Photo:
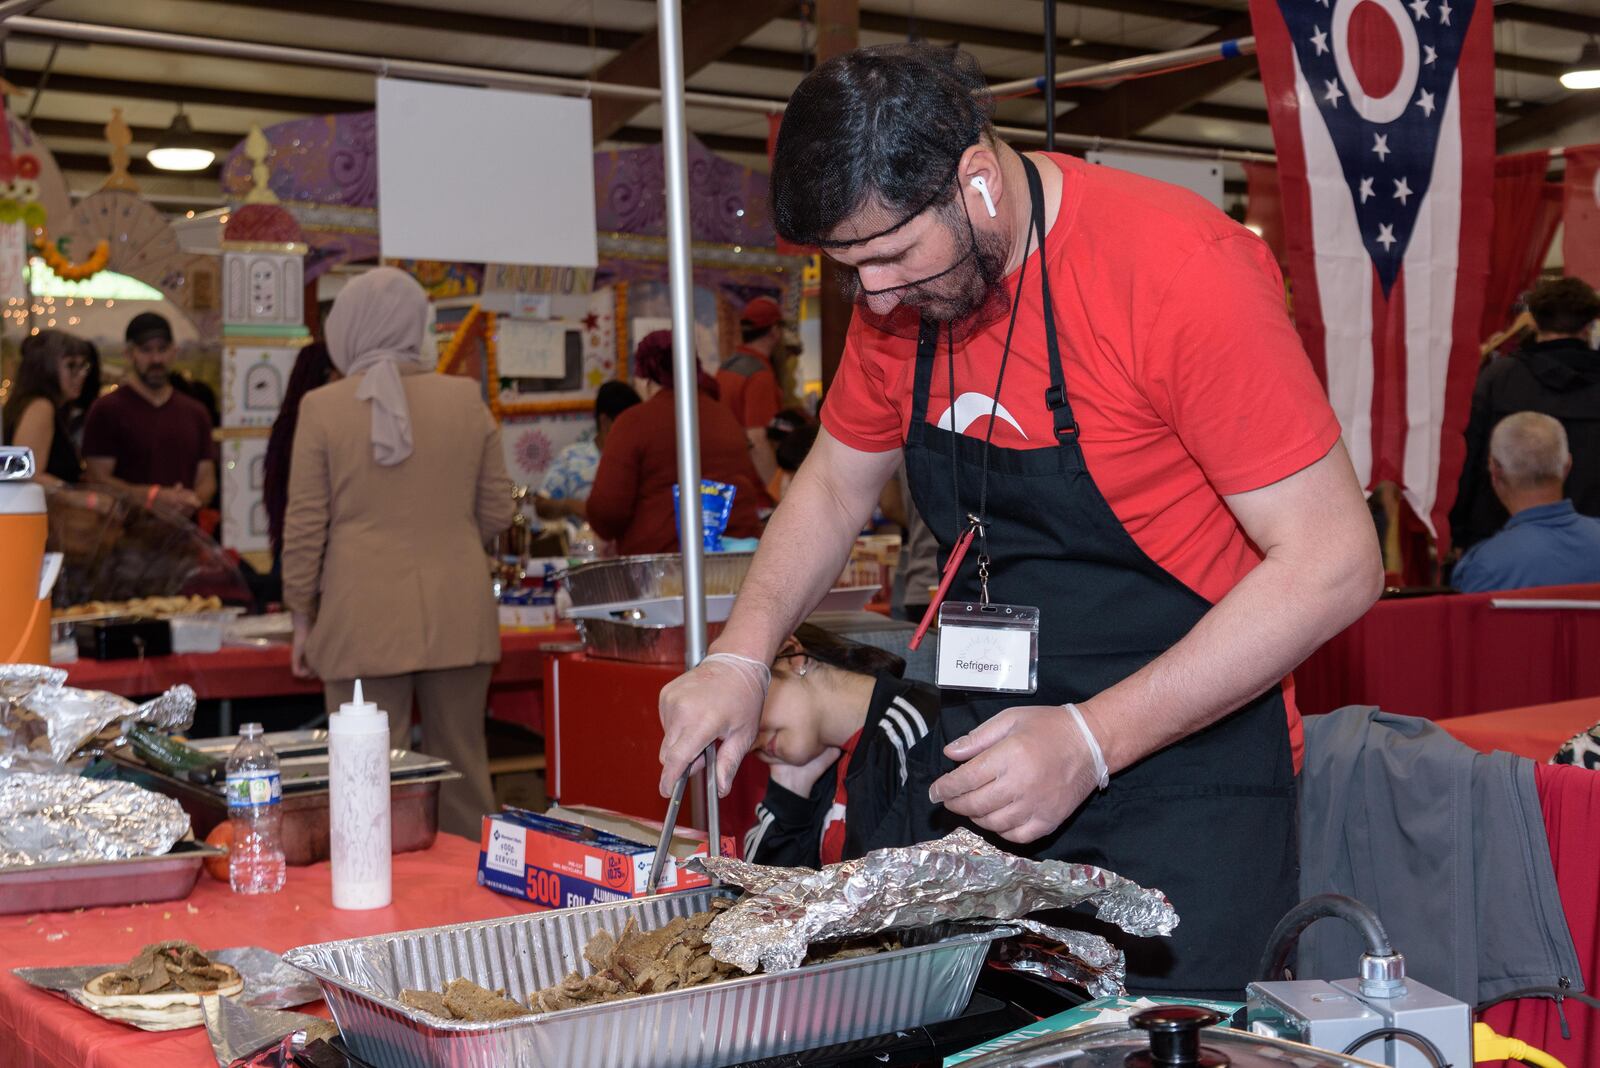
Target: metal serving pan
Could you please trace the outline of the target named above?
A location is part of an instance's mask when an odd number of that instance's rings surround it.
[[[0,868],[0,914],[29,913],[174,900],[186,897],[196,884],[203,862],[210,857],[223,856],[225,851],[191,841],[181,841],[166,855],[118,859],[92,860]]]
[[[568,569],[562,577],[574,606],[602,605],[683,596],[682,559],[680,553],[627,556],[581,564]],[[738,594],[754,553],[708,553],[703,560],[704,589],[707,595]]]
[[[967,1005],[991,940],[1012,933],[1006,930],[956,935],[943,941],[771,975],[759,974],[704,986],[506,1021],[448,1023],[404,1007],[397,999],[403,989],[441,989],[451,979],[463,977],[521,1000],[575,970],[589,972],[581,950],[593,933],[603,929],[619,934],[630,917],[647,930],[705,908],[716,890],[703,890],[308,946],[290,951],[284,958],[317,978],[345,1039],[356,1055],[380,1068],[510,1068],[514,1066],[605,1066],[609,1068],[683,1068],[726,1065],[865,1037],[953,1018]]]
[[[639,624],[600,619],[576,619],[575,623],[582,639],[585,651],[591,656],[640,663],[667,664],[683,664],[685,657],[686,627]],[[715,640],[725,626],[725,622],[707,622],[707,641]]]

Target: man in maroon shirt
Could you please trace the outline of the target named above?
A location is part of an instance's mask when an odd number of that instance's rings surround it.
[[[126,351],[132,371],[117,389],[95,401],[87,414],[83,444],[87,481],[126,491],[149,506],[159,505],[189,516],[214,497],[218,485],[210,418],[202,404],[174,389],[169,376],[175,349],[170,323],[157,313],[145,312],[131,320],[126,331]]]
[[[750,300],[740,314],[741,344],[723,361],[716,375],[721,400],[744,428],[750,444],[751,457],[764,484],[770,482],[777,470],[774,449],[766,434],[766,427],[783,406],[776,362],[785,351],[782,310],[773,298],[762,296]]]

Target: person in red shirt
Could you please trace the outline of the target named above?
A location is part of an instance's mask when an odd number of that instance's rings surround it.
[[[645,401],[619,414],[607,437],[586,507],[588,522],[602,537],[616,542],[618,552],[625,555],[678,552],[680,548],[672,488],[678,483],[672,366],[672,331],[661,330],[644,337],[634,354],[634,374],[645,382]],[[725,535],[732,537],[760,537],[762,527],[759,510],[765,500],[743,429],[717,399],[715,379],[701,370],[698,406],[701,477],[735,486],[732,512]]]
[[[1239,998],[1277,919],[1297,900],[1296,725],[1287,678],[1297,662],[1368,609],[1382,588],[1380,551],[1335,418],[1286,314],[1279,275],[1263,243],[1197,196],[1165,184],[1051,153],[1021,154],[997,138],[982,71],[961,51],[912,45],[856,50],[818,67],[793,93],[775,151],[771,194],[776,232],[854,269],[858,305],[818,440],[770,523],[732,613],[706,661],[662,690],[663,784],[669,788],[711,740],[720,739],[718,783],[727,785],[756,733],[761,706],[741,680],[762,666],[827,590],[864,519],[903,460],[915,505],[940,542],[948,601],[1037,608],[1037,683],[1030,696],[945,687],[940,760],[905,789],[925,838],[968,824],[1030,857],[1096,863],[1166,893],[1183,919],[1171,938],[1125,941],[1130,989]]]
[[[741,344],[723,361],[716,375],[721,400],[745,429],[757,470],[764,483],[770,482],[778,470],[773,447],[766,434],[768,425],[784,406],[777,374],[776,359],[785,349],[782,311],[776,300],[764,296],[751,299],[740,314]]]

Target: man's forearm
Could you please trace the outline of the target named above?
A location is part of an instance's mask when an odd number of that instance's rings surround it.
[[[1216,604],[1181,641],[1130,677],[1079,706],[1102,747],[1109,769],[1114,773],[1216,721],[1279,682],[1321,644],[1362,615],[1381,589],[1381,570],[1372,563],[1373,554],[1354,551],[1344,564],[1274,558],[1272,553]]]

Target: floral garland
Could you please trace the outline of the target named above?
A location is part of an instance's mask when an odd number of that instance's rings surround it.
[[[474,305],[469,310],[466,316],[462,319],[442,353],[436,368],[439,373],[449,373],[458,360],[463,345],[474,329],[477,319],[482,314],[480,305]]]
[[[485,370],[485,382],[488,406],[497,424],[503,421],[503,417],[500,380],[498,375],[496,333],[496,316],[492,313],[484,313],[483,337]]]
[[[106,268],[109,262],[111,251],[109,242],[103,239],[98,241],[91,255],[84,261],[74,262],[61,252],[57,243],[50,240],[48,233],[42,226],[35,230],[33,242],[41,257],[57,276],[66,281],[80,281],[88,278]]]

